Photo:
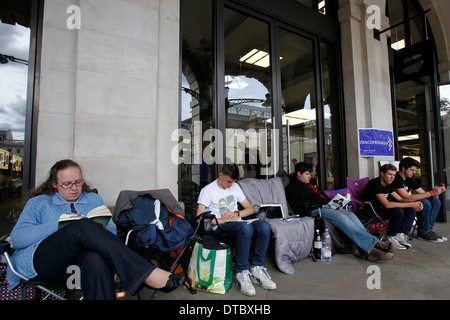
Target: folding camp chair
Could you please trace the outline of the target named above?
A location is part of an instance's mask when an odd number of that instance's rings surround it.
[[[36,291],[36,295],[33,294],[35,300],[45,300],[49,299],[58,300],[67,300],[64,296],[64,289],[67,289],[67,287],[56,286],[40,282],[33,281],[27,278],[17,271],[14,266],[10,258],[8,250],[3,253],[3,256],[7,263],[9,270],[14,274],[20,279],[19,288],[19,300],[27,300],[29,297],[28,293],[33,289],[40,289]]]
[[[197,232],[185,218],[183,210],[168,188],[158,190],[138,191],[122,190],[117,200],[112,220],[116,223],[119,237],[132,249],[140,255],[149,260],[155,261],[162,268],[171,272],[182,272],[187,280],[187,269],[189,261],[189,255],[197,239]],[[193,295],[196,291],[189,283],[185,284]],[[153,299],[157,291],[155,290],[149,299]]]
[[[325,190],[324,189],[324,193],[331,199],[332,199],[338,194],[343,195],[341,196],[347,197],[348,192],[349,193],[347,188],[341,188],[343,189]],[[345,206],[346,211],[348,208],[351,204],[351,202]]]
[[[351,210],[361,221],[369,233],[374,234],[381,234],[387,231],[388,225],[388,220],[381,217],[377,213],[370,202],[363,202],[361,198],[365,187],[371,178],[367,177],[355,180],[347,177],[347,187],[351,197],[352,203]]]
[[[328,190],[324,190],[324,193],[331,199],[338,194],[340,194],[346,197],[348,193],[348,189],[346,188],[341,188],[343,189]]]

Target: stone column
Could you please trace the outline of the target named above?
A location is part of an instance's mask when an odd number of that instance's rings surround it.
[[[359,149],[358,128],[372,128],[393,131],[392,109],[390,85],[389,62],[387,42],[387,34],[383,33],[380,40],[374,39],[373,24],[378,22],[380,30],[389,26],[385,13],[385,0],[340,0],[339,16],[341,25],[344,98],[346,122],[348,173],[349,177],[355,179],[367,176],[372,178],[378,176],[378,161],[383,160],[394,160],[394,157],[360,157]]]

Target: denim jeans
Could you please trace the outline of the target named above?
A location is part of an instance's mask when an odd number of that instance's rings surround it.
[[[136,294],[142,287],[144,281],[156,267],[130,249],[117,237],[100,224],[87,219],[81,219],[70,224],[59,230],[42,241],[36,250],[34,257],[34,266],[38,275],[33,280],[51,283],[66,283],[68,277],[67,270],[68,266],[75,265],[80,268],[80,281],[83,298],[87,300],[108,300],[115,299],[115,287],[114,276],[116,272],[126,291],[132,295]]]
[[[433,229],[435,222],[441,206],[441,203],[438,197],[430,197],[430,198],[419,200],[423,203],[424,207],[422,211],[417,212],[418,234],[422,235],[427,233]]]
[[[236,249],[235,262],[235,269],[236,273],[248,270],[249,264],[251,246],[253,238],[255,242],[254,251],[251,261],[253,266],[263,266],[269,244],[271,231],[268,223],[262,220],[256,220],[251,223],[239,222],[232,222],[221,224],[220,228],[215,229],[216,237],[221,238],[221,229],[222,229],[227,239],[231,240]]]
[[[361,257],[364,258],[370,253],[378,241],[378,238],[368,233],[364,227],[359,219],[353,213],[343,209],[339,210],[336,210],[328,208],[321,208],[320,211],[321,215],[327,219],[334,226],[341,231],[346,235],[354,242],[357,247]],[[310,214],[314,217],[319,216],[319,209],[315,210]]]
[[[416,211],[412,208],[386,208],[383,206],[374,209],[382,217],[389,220],[387,235],[394,236],[399,233],[409,234],[412,227],[413,222],[416,215]]]

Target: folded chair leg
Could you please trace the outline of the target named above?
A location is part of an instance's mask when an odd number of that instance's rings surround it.
[[[20,300],[26,300],[27,292],[27,286],[24,284],[22,282],[19,286],[20,298]]]

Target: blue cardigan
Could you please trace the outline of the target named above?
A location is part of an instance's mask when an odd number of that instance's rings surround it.
[[[11,233],[11,245],[16,250],[11,258],[16,270],[29,279],[34,278],[37,274],[34,268],[33,263],[34,254],[40,242],[58,230],[58,221],[61,214],[71,212],[70,203],[65,200],[57,193],[50,195],[39,195],[28,200],[16,224]],[[75,207],[78,213],[85,215],[91,210],[97,207],[105,204],[101,197],[94,193],[85,193],[83,192],[75,203]],[[19,284],[19,278],[15,276],[12,272],[7,272],[7,279],[10,290]],[[117,233],[116,227],[111,218],[107,229],[115,234]]]

